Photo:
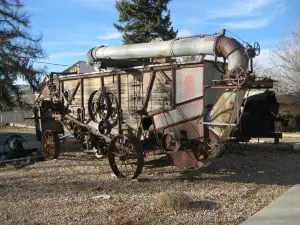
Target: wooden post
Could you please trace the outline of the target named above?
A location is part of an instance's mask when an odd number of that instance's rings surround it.
[[[176,105],[176,70],[174,67],[172,70],[172,85],[171,100],[171,105],[174,109]]]
[[[118,84],[117,82],[118,96],[118,101],[119,105],[118,112],[119,115],[118,116],[119,120],[118,118],[118,124],[119,134],[122,134],[122,123],[121,125],[122,119],[122,113],[121,108],[122,110],[121,94],[121,76],[119,73],[117,77],[118,81],[117,80]]]
[[[85,118],[85,114],[84,101],[84,83],[82,78],[80,79],[81,95],[81,119],[82,121],[80,122],[84,123]]]

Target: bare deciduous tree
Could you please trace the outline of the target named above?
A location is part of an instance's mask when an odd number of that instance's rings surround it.
[[[299,19],[295,26],[290,29],[289,33],[273,50],[271,56],[272,63],[274,64],[274,68],[272,69],[272,73],[273,77],[279,81],[275,86],[277,93],[282,94],[289,94],[300,95],[300,21]]]

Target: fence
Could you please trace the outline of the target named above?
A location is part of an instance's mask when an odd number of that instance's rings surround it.
[[[33,117],[33,112],[31,111],[19,111],[15,112],[0,112],[0,125],[4,125],[10,123],[25,125],[33,126],[34,125],[34,121],[32,120],[26,120],[23,118],[28,118]]]

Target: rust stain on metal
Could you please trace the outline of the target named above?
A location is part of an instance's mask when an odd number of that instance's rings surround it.
[[[217,42],[216,48],[219,53],[221,53],[226,59],[228,56],[228,55],[239,49],[244,49],[243,45],[242,45],[234,39],[230,38],[223,36],[225,37],[220,37],[218,41]]]
[[[207,37],[203,40],[206,41],[215,41],[216,39],[216,37]]]

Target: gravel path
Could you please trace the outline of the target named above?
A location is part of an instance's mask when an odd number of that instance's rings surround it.
[[[199,171],[183,172],[171,166],[165,166],[165,159],[161,158],[157,160],[147,161],[143,171],[138,180],[132,181],[126,181],[118,179],[113,176],[106,159],[100,160],[95,159],[93,155],[66,149],[59,159],[51,161],[37,163],[18,170],[11,166],[0,168],[0,218],[1,224],[114,224],[118,225],[159,224],[239,224],[282,194],[286,190],[300,180],[300,154],[293,152],[285,146],[275,147],[270,144],[265,144],[257,149],[255,144],[247,148],[244,152],[227,153],[218,161]],[[190,199],[190,207],[186,209],[174,210],[157,206],[154,200],[158,193],[165,191],[188,195]],[[112,199],[91,199],[100,194],[109,194]],[[0,132],[10,132],[1,128]]]

